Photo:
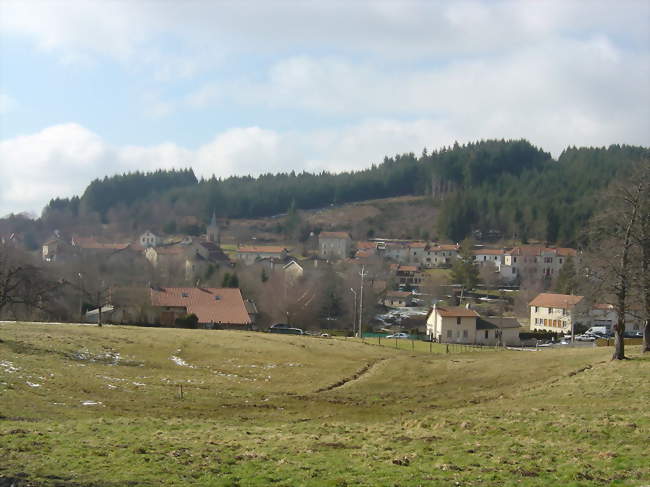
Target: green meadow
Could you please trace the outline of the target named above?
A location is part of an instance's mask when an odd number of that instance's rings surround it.
[[[641,356],[639,347],[628,347],[629,361],[610,362],[610,347],[535,351],[461,351],[449,354],[420,346],[414,349],[372,345],[349,339],[275,335],[251,332],[1,323],[0,328],[0,485],[59,486],[366,486],[650,486],[650,357]]]

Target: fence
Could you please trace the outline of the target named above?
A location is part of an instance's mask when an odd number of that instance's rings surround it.
[[[347,338],[350,340],[363,341],[363,343],[371,345],[388,347],[401,350],[424,353],[432,353],[443,354],[503,350],[504,347],[483,345],[452,343],[440,343],[421,340],[413,338],[388,338],[384,335],[374,334],[364,334],[363,339],[353,338]]]
[[[606,339],[600,338],[596,340],[596,346],[600,347],[609,346],[614,346],[615,342],[615,338],[608,338]],[[643,345],[643,338],[624,338],[624,345]]]

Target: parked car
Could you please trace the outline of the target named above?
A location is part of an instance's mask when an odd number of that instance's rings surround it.
[[[623,333],[623,337],[626,338],[643,338],[643,334],[639,331],[626,331]]]
[[[577,335],[575,338],[576,341],[592,341],[592,342],[596,340],[596,336],[589,334],[584,334],[582,335]]]
[[[386,336],[386,338],[405,339],[406,339],[410,338],[408,334],[404,333],[397,333],[390,335]]]
[[[286,329],[291,327],[287,324],[283,323],[276,323],[269,328],[272,329]]]

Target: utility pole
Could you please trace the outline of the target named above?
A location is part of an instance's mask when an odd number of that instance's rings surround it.
[[[355,290],[351,287],[350,290],[353,294],[354,298],[353,313],[353,336],[356,332],[357,324],[357,318],[356,320],[357,312],[357,294]]]
[[[359,334],[359,338],[363,339],[362,331],[363,311],[363,290],[365,274],[365,267],[366,266],[362,265],[362,269],[360,274],[361,278],[360,295],[359,301],[360,301],[359,317],[358,330]]]
[[[98,314],[98,326],[102,328],[102,310],[101,291],[97,291]]]

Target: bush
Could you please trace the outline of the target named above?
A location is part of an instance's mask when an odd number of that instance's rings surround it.
[[[175,324],[177,327],[195,329],[198,327],[198,317],[193,313],[177,318],[176,317]]]

